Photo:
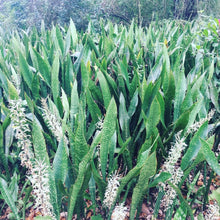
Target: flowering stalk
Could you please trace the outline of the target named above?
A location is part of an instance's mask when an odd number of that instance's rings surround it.
[[[31,175],[28,177],[32,184],[33,188],[33,192],[36,196],[36,198],[35,202],[36,202],[35,206],[43,215],[53,217],[51,218],[55,219],[55,217],[53,213],[53,208],[50,202],[50,194],[49,181],[49,177],[48,170],[49,168],[44,161],[40,161],[36,160],[35,161],[34,165],[31,171]]]
[[[176,164],[179,159],[181,156],[181,152],[185,149],[186,145],[184,142],[185,138],[180,138],[181,132],[180,130],[175,136],[176,141],[174,145],[172,146],[170,150],[169,155],[163,167],[163,171],[165,172],[169,172],[171,174],[171,178],[169,180],[173,185],[177,186],[181,180],[183,173],[182,169],[179,167],[176,168]],[[167,210],[169,206],[173,204],[173,202],[176,197],[176,192],[170,185],[166,183],[162,183],[161,185],[165,193],[164,197],[162,201],[162,206]]]
[[[24,104],[23,100],[20,98],[16,100],[10,100],[10,114],[13,125],[13,127],[15,131],[15,136],[17,140],[18,147],[22,149],[19,155],[21,160],[21,165],[26,167],[31,170],[32,169],[32,165],[31,161],[34,157],[32,149],[31,150],[32,146],[30,139],[30,128],[29,128],[27,120],[25,116],[25,111]]]
[[[56,138],[58,142],[60,142],[62,137],[63,137],[63,132],[62,128],[61,123],[58,119],[57,116],[50,111],[47,104],[46,99],[42,99],[41,102],[43,109],[43,117],[45,121],[49,128]],[[68,140],[66,136],[64,136],[64,140],[66,144],[68,144]]]
[[[121,178],[119,175],[115,174],[113,175],[108,179],[108,183],[105,193],[105,198],[103,202],[104,206],[110,209],[117,195],[117,192],[118,188],[120,185],[119,181]]]
[[[9,106],[11,121],[12,119],[13,127],[15,132],[15,136],[17,140],[17,144],[21,151],[19,155],[21,161],[21,165],[26,167],[28,170],[29,178],[33,187],[33,192],[36,196],[36,203],[35,207],[40,210],[43,215],[48,216],[54,217],[52,210],[52,206],[50,203],[50,195],[49,184],[48,168],[44,162],[36,160],[34,157],[34,153],[32,148],[31,137],[31,133],[25,113],[25,102],[19,97],[18,99],[9,101],[10,107]],[[19,84],[19,79],[17,76],[16,80],[13,80],[17,91],[18,95],[20,95]]]

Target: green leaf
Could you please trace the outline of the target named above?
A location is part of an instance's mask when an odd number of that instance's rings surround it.
[[[68,215],[67,220],[72,220],[73,213],[75,205],[76,205],[77,197],[79,194],[81,187],[82,187],[85,176],[85,175],[89,161],[92,159],[94,151],[96,147],[100,142],[101,136],[102,131],[99,135],[96,136],[92,143],[91,147],[90,147],[88,152],[85,156],[81,161],[79,165],[79,170],[77,178],[73,186],[72,191],[70,198],[69,206],[68,211]]]
[[[30,90],[31,90],[32,86],[33,73],[32,72],[29,68],[29,66],[26,60],[21,52],[19,52],[19,64],[21,75],[23,76],[24,80],[27,84]]]
[[[185,96],[186,86],[186,81],[184,71],[180,71],[178,75],[178,79],[177,81],[175,93],[174,110],[174,122],[178,119],[180,115],[181,105],[183,101]]]
[[[71,126],[73,126],[73,123],[77,113],[78,113],[79,109],[79,98],[77,88],[77,82],[75,79],[71,93],[71,101],[70,112]]]
[[[68,56],[67,55],[70,51],[71,41],[71,37],[70,28],[69,28],[66,35],[65,43],[65,47],[64,56]]]
[[[57,52],[53,61],[53,63],[51,71],[51,88],[53,96],[54,103],[57,105],[57,99],[59,95],[59,87],[60,89],[59,80],[59,70],[60,66],[59,57],[59,53]]]
[[[66,177],[68,165],[68,155],[66,143],[65,144],[64,139],[63,137],[59,143],[58,148],[55,155],[53,163],[54,175],[56,183],[57,182],[60,180],[64,183]]]
[[[100,70],[99,71],[98,69],[97,74],[101,88],[103,97],[104,103],[105,108],[107,109],[111,99],[111,95],[108,84],[104,76]]]
[[[94,100],[93,99],[91,93],[89,89],[87,89],[86,94],[87,103],[89,112],[90,112],[93,122],[95,123],[99,121],[99,118],[101,118],[101,114],[102,115],[100,110],[98,106]]]
[[[59,46],[60,49],[62,54],[64,53],[64,43],[62,34],[59,27],[57,25],[56,27],[56,36]]]
[[[204,156],[207,162],[213,170],[215,172],[219,175],[220,175],[220,166],[216,157],[214,153],[211,149],[209,145],[206,141],[201,138],[200,141],[201,139],[202,145],[202,149],[201,147]]]
[[[109,148],[109,144],[114,133],[115,133],[116,125],[117,109],[116,104],[114,98],[112,98],[108,107],[104,121],[102,133],[102,136],[100,150],[101,169],[102,174],[104,181],[106,178],[106,171],[108,159]]]
[[[137,183],[133,191],[131,207],[130,214],[130,219],[134,219],[135,215],[135,212],[139,203],[142,198],[142,197],[146,192],[148,185],[149,178],[153,176],[155,174],[156,170],[157,162],[156,157],[156,153],[154,152],[149,156],[145,162],[144,166],[142,167],[140,171],[140,175]]]
[[[130,132],[129,127],[130,120],[125,104],[125,100],[123,95],[121,92],[119,102],[120,102],[119,109],[119,122],[122,132],[122,136],[123,140],[125,140],[130,136]]]
[[[58,207],[62,206],[61,205],[62,195],[60,191],[58,190],[59,188],[59,183],[65,184],[64,183],[66,179],[68,168],[68,155],[66,143],[65,144],[64,139],[63,137],[59,143],[58,148],[55,155],[53,163],[53,166],[54,178],[57,188],[58,203]]]
[[[89,47],[90,45],[91,50],[94,50],[95,53],[97,58],[100,57],[98,50],[96,46],[93,41],[89,35],[87,35],[87,40]]]
[[[17,220],[21,219],[20,218],[18,214],[18,211],[16,206],[14,202],[14,200],[9,189],[7,185],[7,183],[4,179],[0,177],[0,191],[3,197],[3,198],[12,211],[13,213],[14,214],[15,214]]]
[[[78,42],[78,40],[77,33],[75,25],[72,20],[73,19],[70,19],[70,23],[69,28],[71,35],[72,42],[73,44],[73,48],[75,49]]]
[[[138,90],[136,90],[130,102],[130,104],[128,110],[128,114],[129,118],[131,118],[135,112],[138,104]]]
[[[47,57],[45,58],[44,56],[44,58],[33,48],[34,53],[37,58],[39,71],[41,75],[41,77],[45,80],[46,84],[50,87],[51,86],[50,82],[51,84],[51,78],[50,74],[51,72],[51,68],[48,62]]]
[[[202,86],[205,74],[205,73],[202,75],[197,79],[196,80],[196,81],[193,86],[191,91],[193,100],[195,101],[198,96],[201,85]]]
[[[161,112],[160,109],[160,105],[157,99],[158,98],[154,98],[154,99],[150,107],[149,114],[147,118],[146,124],[147,134],[147,138],[148,138],[152,135],[153,129],[159,122],[160,120],[160,116]]]
[[[81,63],[81,73],[82,87],[82,91],[85,92],[88,86],[89,80],[89,74],[85,65],[83,61]]]
[[[202,145],[201,141],[201,137],[203,139],[205,139],[208,133],[208,122],[205,122],[199,129],[193,137],[185,154],[182,159],[181,165],[181,169],[184,170],[189,166],[193,159],[195,159],[199,152]]]
[[[8,180],[10,178],[9,169],[7,159],[5,154],[4,149],[6,146],[4,146],[3,138],[4,138],[3,134],[4,134],[3,130],[3,126],[1,124],[0,127],[0,163],[6,172]],[[6,137],[5,138],[6,140]]]
[[[74,167],[76,174],[78,173],[79,165],[83,158],[87,153],[89,149],[85,138],[84,129],[84,122],[80,120],[79,119],[77,128],[75,132],[74,142],[69,144],[72,144],[72,148],[73,152],[71,152],[71,155],[73,155],[73,161]]]
[[[48,167],[49,165],[50,167],[49,157],[47,151],[45,140],[43,136],[42,132],[36,120],[33,123],[33,132],[32,130],[33,141],[34,151],[36,160],[40,161],[44,161]]]

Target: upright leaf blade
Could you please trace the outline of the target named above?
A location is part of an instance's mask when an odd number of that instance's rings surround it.
[[[109,104],[103,126],[101,143],[100,150],[101,169],[102,175],[104,180],[105,180],[106,174],[106,170],[108,158],[109,149],[109,144],[113,135],[115,131],[116,124],[117,110],[116,104],[114,100],[114,98],[112,98]]]
[[[24,80],[27,84],[30,90],[31,90],[32,86],[32,84],[33,74],[29,68],[29,66],[26,60],[21,52],[19,52],[19,63],[21,75],[23,76]]]
[[[182,170],[185,170],[189,165],[193,159],[195,159],[202,145],[201,141],[201,137],[203,139],[205,139],[208,133],[208,122],[205,122],[199,129],[193,137],[185,154],[182,159],[181,166]]]
[[[3,197],[3,198],[7,204],[11,209],[13,213],[14,213],[17,220],[21,219],[20,218],[18,214],[18,211],[16,206],[14,202],[14,200],[9,189],[7,185],[7,183],[4,179],[0,177],[0,191]]]

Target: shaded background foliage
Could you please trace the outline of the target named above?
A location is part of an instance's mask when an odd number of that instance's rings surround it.
[[[92,0],[62,0],[58,1],[52,0],[0,0],[0,24],[8,29],[14,28],[25,28],[33,26],[40,27],[41,20],[44,20],[46,27],[51,27],[52,24],[57,24],[66,25],[71,17],[79,30],[86,28],[89,20],[97,21],[101,18],[108,18],[116,22],[121,22],[125,24],[129,24],[133,18],[139,25],[148,25],[152,20],[159,19],[169,19],[167,18],[176,19],[192,19],[198,16],[198,12],[202,12],[207,15],[218,16],[218,12],[220,7],[220,0],[186,0],[182,1],[178,0],[156,0],[152,1],[148,0],[104,0],[100,1]]]

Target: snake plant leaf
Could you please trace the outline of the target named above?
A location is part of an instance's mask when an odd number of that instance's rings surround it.
[[[130,104],[128,108],[128,115],[130,119],[134,114],[137,108],[138,102],[138,90],[136,90],[130,102]]]
[[[55,55],[55,57],[53,61],[51,72],[51,88],[53,96],[54,103],[57,105],[57,99],[59,95],[59,87],[60,89],[59,80],[59,73],[60,63],[59,59],[59,55],[58,51]]]
[[[112,98],[110,102],[107,110],[106,115],[104,120],[102,133],[103,133],[101,141],[100,151],[101,169],[102,174],[104,181],[106,178],[106,171],[108,159],[109,149],[109,144],[114,133],[115,133],[116,127],[117,108],[114,98]]]
[[[175,97],[175,82],[173,73],[170,71],[167,77],[165,75],[163,82],[163,88],[165,91],[164,99],[165,105],[165,121],[166,125],[170,123],[171,121],[172,104],[173,100]]]
[[[5,149],[3,142],[4,144],[3,140],[4,136],[3,135],[4,131],[3,133],[3,127],[4,126],[0,125],[0,161],[1,167],[3,167],[6,172],[8,180],[10,177],[8,163],[5,153],[4,147]],[[9,145],[8,147],[10,147]],[[3,171],[2,169],[1,171]]]
[[[63,55],[65,56],[63,57],[67,56],[68,52],[69,54],[71,43],[71,38],[70,27],[67,32],[64,44],[64,50],[65,48],[64,53]]]
[[[197,155],[195,159],[194,159],[192,163],[184,172],[184,176],[183,176],[181,181],[180,184],[181,186],[185,180],[188,176],[190,174],[191,170],[195,169],[196,166],[200,163],[204,161],[205,161],[205,159],[202,148],[200,148],[200,150]],[[214,136],[211,136],[211,137],[206,140],[206,141],[208,144],[211,149],[214,143]]]
[[[33,144],[35,156],[36,160],[40,161],[44,161],[48,167],[49,165],[50,167],[49,157],[47,151],[46,145],[44,137],[42,133],[42,131],[38,124],[36,120],[34,120],[33,125],[33,129],[32,133],[33,139]]]
[[[160,105],[156,97],[155,97],[150,107],[149,114],[147,118],[146,125],[147,134],[147,138],[149,138],[152,134],[153,128],[159,123],[160,119],[161,112],[160,107]]]
[[[179,71],[176,87],[175,93],[174,110],[174,122],[179,118],[180,114],[181,106],[185,96],[186,86],[186,81],[184,72],[182,70],[180,71]]]
[[[92,38],[88,35],[87,36],[87,42],[91,49],[92,51],[93,49],[95,53],[97,58],[101,57],[100,56],[99,52]]]
[[[139,203],[139,202],[144,194],[146,193],[146,190],[148,186],[149,178],[153,176],[155,174],[156,170],[157,162],[156,157],[156,153],[154,152],[148,157],[140,171],[140,175],[137,183],[133,191],[131,207],[130,214],[130,219],[134,219],[135,215],[135,212]]]
[[[188,84],[186,95],[182,103],[181,108],[181,114],[190,108],[193,104],[193,102],[191,90],[191,86],[192,85]]]
[[[32,72],[30,69],[28,64],[25,58],[21,52],[19,50],[19,66],[22,77],[23,75],[24,80],[27,84],[30,90],[31,90],[32,86],[33,73]]]
[[[55,156],[53,162],[53,167],[55,180],[57,183],[60,179],[61,180],[63,184],[64,182],[66,177],[68,165],[68,155],[66,143],[65,142],[63,137],[59,143]]]
[[[119,108],[119,122],[122,132],[122,137],[125,141],[130,135],[130,131],[129,128],[130,118],[127,111],[125,104],[125,99],[122,93],[120,95],[120,100],[119,98],[120,103]]]
[[[51,68],[48,62],[49,61],[44,58],[33,48],[34,53],[37,59],[39,71],[43,79],[50,88],[51,86],[51,78],[50,74],[51,72]]]
[[[103,74],[99,69],[97,72],[97,74],[100,84],[103,97],[104,103],[105,108],[107,109],[109,104],[111,100],[111,95],[108,84]]]
[[[181,165],[181,169],[184,170],[189,166],[193,159],[195,159],[198,154],[199,151],[202,146],[201,139],[205,139],[208,133],[208,122],[205,122],[199,129],[195,134],[190,142],[189,146],[185,154],[182,159]]]
[[[193,86],[191,91],[193,100],[194,102],[198,96],[199,90],[200,92],[200,87],[201,87],[204,81],[205,73],[203,74],[197,79],[196,80]]]
[[[59,143],[55,156],[53,162],[53,169],[54,177],[57,188],[58,203],[58,207],[62,206],[61,205],[62,195],[58,189],[58,184],[60,181],[63,185],[65,182],[68,170],[68,155],[66,143],[65,144],[64,139],[63,137]]]
[[[79,110],[79,98],[77,88],[77,82],[75,79],[72,89],[71,94],[71,99],[70,112],[71,128],[73,125],[73,123],[77,114]]]
[[[98,122],[101,117],[101,112],[98,106],[94,100],[93,99],[91,93],[89,89],[87,89],[86,94],[87,103],[89,112],[90,112],[92,119],[94,122],[94,123]]]
[[[64,43],[63,36],[61,32],[59,27],[57,25],[56,28],[56,36],[59,46],[60,49],[62,54],[64,54]]]
[[[73,213],[75,205],[76,205],[77,197],[78,193],[79,193],[84,181],[85,175],[89,161],[92,159],[94,151],[96,147],[100,142],[102,134],[102,132],[100,132],[94,139],[90,148],[88,152],[81,161],[79,165],[79,170],[77,178],[73,186],[72,191],[70,198],[70,201],[68,211],[68,215],[67,220],[72,220]]]
[[[214,153],[211,149],[209,145],[206,141],[201,138],[202,146],[201,148],[204,156],[207,162],[213,170],[218,175],[220,175],[220,166],[218,161]]]
[[[74,49],[75,49],[78,42],[78,38],[76,28],[74,23],[72,19],[70,19],[70,23],[69,28],[71,35],[72,42],[73,48]]]
[[[74,145],[73,146],[73,151],[72,153],[73,157],[73,161],[75,172],[78,173],[79,167],[79,165],[83,158],[87,153],[89,149],[85,138],[83,122],[82,120],[82,123],[79,119],[75,135],[74,142],[70,144]]]
[[[85,92],[88,87],[89,79],[89,73],[87,69],[85,63],[84,65],[84,61],[81,61],[81,75],[82,87],[82,91]]]
[[[21,218],[19,217],[17,208],[14,202],[14,200],[9,189],[7,185],[7,183],[4,179],[0,177],[0,191],[3,197],[3,198],[12,211],[16,218],[18,220]]]
[[[99,192],[99,194],[102,202],[104,200],[104,196],[107,183],[106,185],[106,183],[101,177],[94,164],[94,162],[91,162],[92,172],[93,176],[98,188]]]

